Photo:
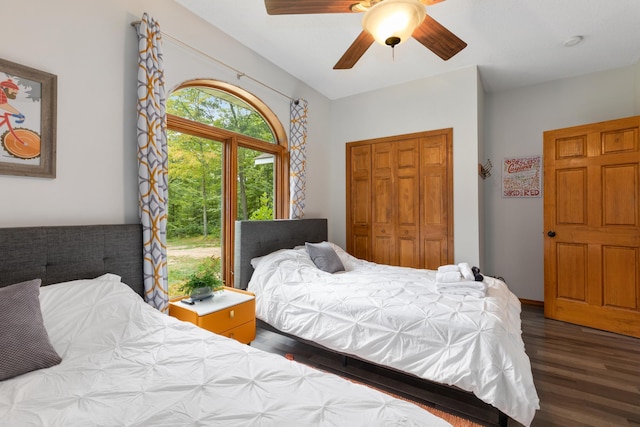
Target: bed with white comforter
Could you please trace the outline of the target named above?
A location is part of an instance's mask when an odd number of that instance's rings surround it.
[[[31,372],[0,382],[0,426],[145,426],[305,426],[449,426],[443,420],[412,404],[274,355],[208,332],[160,313],[143,302],[141,298],[112,274],[104,278],[74,281],[40,288],[40,300],[45,326],[55,349],[62,358],[60,365]]]
[[[332,244],[347,271],[332,274],[322,271],[315,266],[304,247],[280,250],[252,261],[255,269],[247,289],[256,294],[257,317],[280,331],[317,343],[327,348],[443,384],[452,385],[473,393],[478,397],[524,425],[530,426],[539,402],[521,335],[520,302],[509,290],[504,282],[486,276],[484,281],[487,285],[486,297],[443,294],[437,291],[434,271],[381,265],[354,258],[337,246]]]

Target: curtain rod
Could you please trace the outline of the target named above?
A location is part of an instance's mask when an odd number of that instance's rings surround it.
[[[266,88],[292,101],[297,105],[299,101],[298,99],[294,99],[280,91],[258,80],[235,68],[186,43],[171,35],[161,30],[161,34],[172,40],[180,45],[197,53],[219,64],[236,73],[236,76],[239,81],[243,77],[253,81]],[[141,21],[133,21],[131,24],[132,28],[141,23]]]

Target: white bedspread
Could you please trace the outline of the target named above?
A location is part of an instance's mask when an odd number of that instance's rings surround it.
[[[478,397],[526,426],[530,424],[540,404],[533,381],[530,364],[521,335],[520,303],[503,282],[489,277],[484,278],[488,288],[486,298],[441,294],[437,292],[434,271],[379,265],[354,258],[334,245],[347,271],[333,274],[326,273],[316,268],[304,249],[282,250],[256,260],[256,268],[247,289],[256,294],[257,317],[284,332],[369,361],[401,370],[429,380],[455,386],[474,393]]]
[[[92,280],[48,286],[41,289],[41,303],[45,323],[53,344],[63,360],[58,366],[29,373],[0,383],[0,426],[145,426],[330,426],[449,426],[449,424],[414,405],[342,379],[208,332],[160,313],[146,304],[125,285],[113,280]]]

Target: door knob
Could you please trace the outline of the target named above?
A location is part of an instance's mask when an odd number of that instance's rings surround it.
[[[550,237],[555,237],[556,235],[555,231],[548,231],[547,235]]]

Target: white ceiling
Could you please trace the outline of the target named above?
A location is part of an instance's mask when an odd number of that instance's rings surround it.
[[[477,65],[486,91],[493,92],[592,72],[636,64],[640,59],[640,0],[448,0],[427,8],[427,13],[467,43],[467,47],[448,61],[444,61],[413,39],[396,47],[394,59],[391,48],[374,43],[351,70],[333,70],[334,65],[361,31],[361,13],[267,16],[263,0],[174,0],[197,15],[331,99],[339,98]],[[581,43],[573,47],[563,47],[563,41],[577,35],[585,37]],[[250,70],[241,70],[250,75]]]

